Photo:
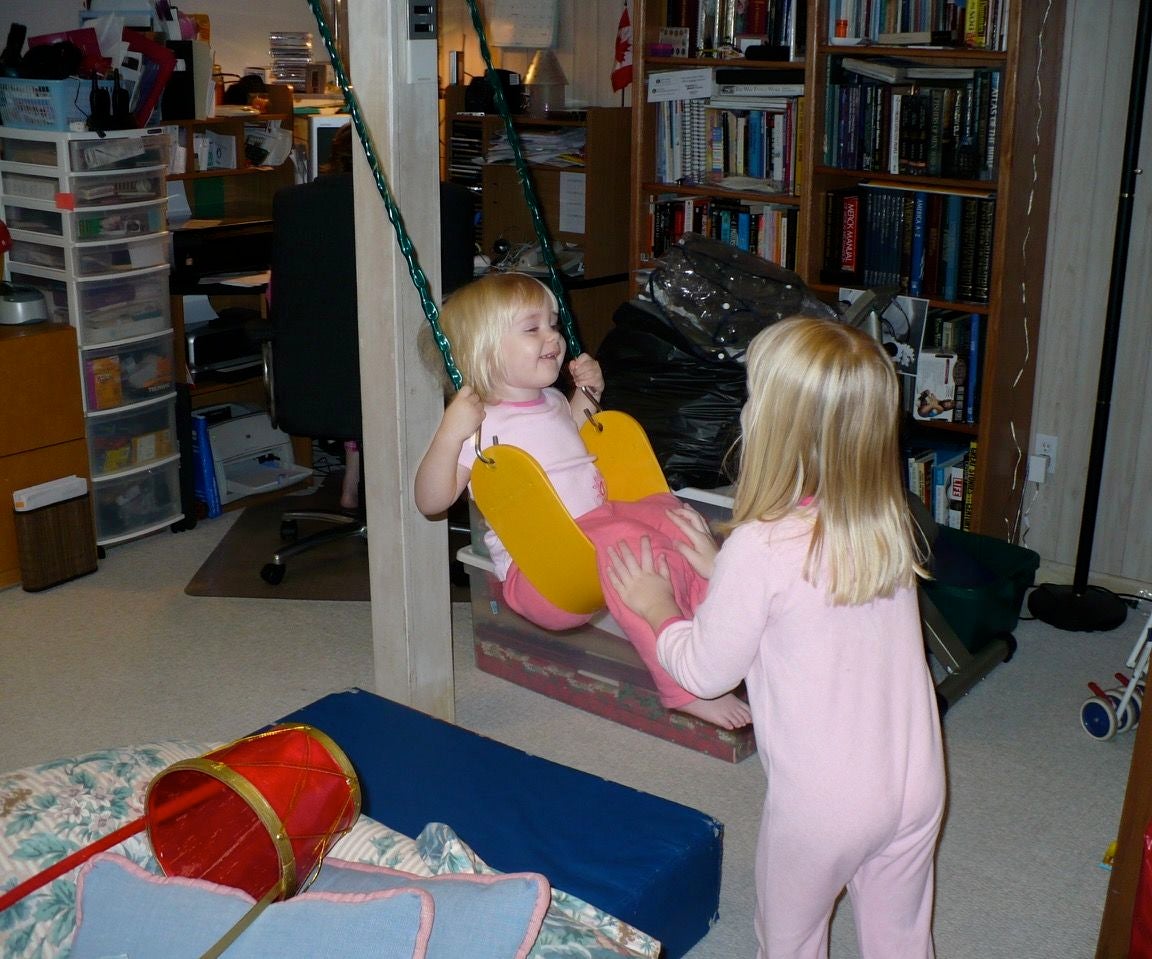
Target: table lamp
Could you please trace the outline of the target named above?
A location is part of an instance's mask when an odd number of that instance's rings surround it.
[[[525,76],[529,115],[536,117],[545,117],[548,113],[563,110],[565,105],[565,88],[568,80],[552,48],[537,49]]]

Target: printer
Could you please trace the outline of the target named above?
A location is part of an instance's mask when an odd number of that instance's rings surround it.
[[[259,375],[262,368],[262,342],[270,336],[270,329],[257,310],[242,308],[228,308],[220,311],[219,316],[208,322],[185,330],[188,375],[191,383],[214,382],[231,382]]]
[[[242,497],[295,485],[312,476],[312,469],[295,464],[291,438],[284,432],[273,426],[267,414],[235,403],[196,410],[197,415],[208,421],[209,444],[220,503],[226,504]]]

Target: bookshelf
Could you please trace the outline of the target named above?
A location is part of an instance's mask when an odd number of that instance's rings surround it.
[[[632,163],[629,145],[630,109],[618,107],[592,107],[542,118],[516,117],[514,123],[519,132],[545,223],[553,242],[580,252],[581,270],[566,274],[565,285],[584,348],[593,353],[610,328],[613,309],[627,296],[628,231],[619,214],[628,207],[627,178],[620,174]],[[490,155],[505,137],[502,117],[493,114],[451,113],[447,116],[446,177],[469,188],[475,194],[479,216],[475,235],[480,250],[492,257],[497,240],[506,240],[515,249],[531,249],[538,245],[535,230],[515,165],[509,160],[496,161]],[[564,137],[580,145],[581,162],[573,164],[546,159],[549,139]]]
[[[933,313],[976,317],[981,337],[974,420],[908,418],[908,435],[916,443],[975,445],[977,451],[969,481],[968,529],[1010,539],[1021,500],[1026,470],[1044,267],[1055,123],[1043,121],[1043,112],[1057,109],[1064,4],[1036,5],[1017,0],[969,0],[985,13],[986,37],[965,45],[907,46],[911,31],[937,29],[942,23],[900,23],[898,2],[858,4],[835,0],[771,4],[765,51],[770,60],[739,56],[740,26],[736,24],[732,44],[717,47],[713,36],[728,39],[723,27],[692,22],[692,3],[640,0],[635,11],[632,197],[629,261],[631,291],[640,292],[665,236],[668,208],[682,208],[685,229],[693,208],[740,205],[774,210],[786,223],[787,243],[766,249],[769,259],[795,270],[815,293],[832,304],[843,287],[899,286],[904,295],[917,288]],[[676,119],[667,91],[691,87],[701,72],[722,69],[729,85],[742,75],[801,85],[802,96],[793,99],[788,177],[761,174],[760,165],[722,186],[714,154],[705,146],[704,173],[669,167],[668,143],[692,130],[693,119]],[[911,277],[909,248],[917,201],[939,229],[932,242],[943,243],[943,226],[959,205],[970,220],[950,240],[950,257],[966,257],[968,273],[945,284],[947,262],[936,245],[927,271]],[[844,197],[857,197],[859,262],[841,264]],[[951,128],[944,134],[942,117],[962,117],[965,103],[975,112],[968,120],[983,138],[959,151]],[[688,27],[687,56],[668,56],[669,43],[680,40],[668,27]],[[914,118],[892,127],[893,101]],[[725,150],[748,144],[726,128]],[[953,5],[941,1],[920,6],[943,16]],[[674,108],[710,116],[710,103]],[[900,131],[917,143],[911,156]],[[868,76],[895,70],[891,81]]]

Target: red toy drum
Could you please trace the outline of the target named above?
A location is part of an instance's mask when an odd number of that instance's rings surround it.
[[[288,898],[309,881],[332,844],[354,824],[361,810],[359,780],[345,754],[325,733],[305,724],[285,724],[240,740],[197,758],[175,763],[152,779],[146,799],[146,818],[153,851],[165,875],[208,880],[245,891],[259,900],[276,887],[276,899]]]

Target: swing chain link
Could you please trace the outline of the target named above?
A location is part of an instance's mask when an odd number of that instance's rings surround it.
[[[582,385],[581,390],[595,409],[595,413],[601,413],[603,408],[590,387]],[[599,432],[603,432],[604,425],[595,419],[595,415],[591,409],[585,408],[584,413],[589,423]]]

